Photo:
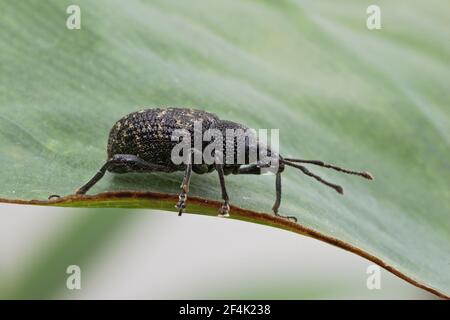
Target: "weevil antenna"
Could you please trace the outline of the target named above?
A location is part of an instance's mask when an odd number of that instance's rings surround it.
[[[298,169],[302,171],[304,174],[314,178],[318,181],[332,188],[338,192],[338,193],[343,194],[343,188],[340,186],[329,182],[325,180],[311,172],[305,167],[298,164],[292,163],[287,160],[288,159],[283,159],[282,162],[287,165]]]
[[[369,180],[373,180],[374,179],[372,174],[368,172],[364,171],[365,172],[361,172],[350,170],[333,165],[322,162],[324,161],[316,160],[307,160],[288,158],[283,159],[285,160],[297,163],[304,163],[316,165],[327,168],[330,168],[335,170],[341,172],[348,174],[357,175]]]

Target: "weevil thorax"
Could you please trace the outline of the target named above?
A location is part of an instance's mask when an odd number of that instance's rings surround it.
[[[216,124],[216,128],[220,130],[223,138],[223,153],[224,161],[227,165],[227,167],[239,167],[239,162],[238,156],[240,155],[239,152],[245,151],[246,158],[246,162],[248,162],[249,140],[246,136],[248,132],[249,128],[241,124],[232,121],[226,120],[219,120]]]
[[[277,159],[277,165],[279,162],[280,172],[283,171],[284,167],[278,160],[280,159],[280,155],[272,151],[270,147],[260,141],[256,131],[242,124],[227,120],[219,120],[216,124],[217,128],[222,131],[224,151],[224,157],[226,165],[226,168],[238,168],[242,165],[246,165],[255,163],[261,161],[262,154],[272,157]],[[230,157],[232,157],[232,162]]]

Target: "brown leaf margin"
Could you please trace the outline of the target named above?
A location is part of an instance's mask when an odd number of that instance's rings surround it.
[[[72,195],[50,200],[26,200],[6,199],[0,198],[0,203],[48,206],[77,207],[117,207],[117,204],[124,203],[124,207],[133,208],[143,208],[162,209],[170,211],[176,211],[173,205],[178,201],[178,196],[171,194],[152,192],[115,191],[113,192],[106,192],[95,195]],[[379,258],[361,249],[341,240],[327,235],[305,226],[298,223],[269,214],[250,210],[231,205],[231,211],[230,218],[240,220],[271,226],[314,238],[335,246],[358,255],[380,266],[400,278],[419,288],[423,289],[441,298],[450,300],[450,296],[415,280],[385,262]],[[221,202],[197,197],[189,197],[189,204],[190,208],[199,207],[208,211],[201,210],[198,214],[209,215],[217,215],[217,208],[221,207]],[[141,200],[154,202],[158,202],[162,205],[160,208],[152,206],[131,206],[127,203],[134,200]]]

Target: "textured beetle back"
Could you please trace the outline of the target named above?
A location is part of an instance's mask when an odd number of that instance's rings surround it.
[[[219,119],[216,115],[203,111],[193,109],[177,108],[155,108],[143,110],[129,114],[118,121],[113,127],[110,132],[107,151],[109,158],[117,154],[128,154],[135,155],[148,162],[172,167],[171,156],[171,152],[177,141],[171,141],[172,133],[178,129],[184,129],[188,130],[193,138],[195,121],[202,121],[202,126],[203,130],[213,127]]]

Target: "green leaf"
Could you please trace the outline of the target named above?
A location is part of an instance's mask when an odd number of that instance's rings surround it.
[[[227,176],[226,180],[232,203],[247,210],[235,210],[235,217],[283,227],[330,242],[377,262],[406,280],[442,296],[450,296],[449,252],[450,228],[450,171],[449,52],[448,4],[439,1],[433,4],[410,0],[407,7],[399,3],[381,2],[383,29],[370,31],[366,27],[366,4],[359,1],[330,2],[280,1],[28,1],[1,1],[0,36],[0,197],[3,201],[45,199],[51,194],[69,195],[95,173],[105,160],[105,146],[110,127],[121,116],[144,107],[165,106],[185,106],[208,110],[223,118],[243,123],[254,128],[279,128],[282,155],[322,160],[352,168],[370,170],[376,178],[372,183],[316,167],[310,169],[345,188],[346,195],[342,196],[288,167],[283,176],[282,214],[297,216],[299,222],[297,226],[253,212],[269,212],[274,200],[274,176]],[[177,194],[182,174],[108,175],[90,193],[133,189]],[[174,203],[173,198],[127,193],[120,201],[111,193],[101,198],[73,199],[64,205],[138,206],[169,209]],[[217,175],[193,176],[190,194],[206,199],[220,199]],[[81,30],[66,29],[67,6],[77,3],[81,9]],[[210,214],[216,211],[200,200],[189,207],[191,212]]]

